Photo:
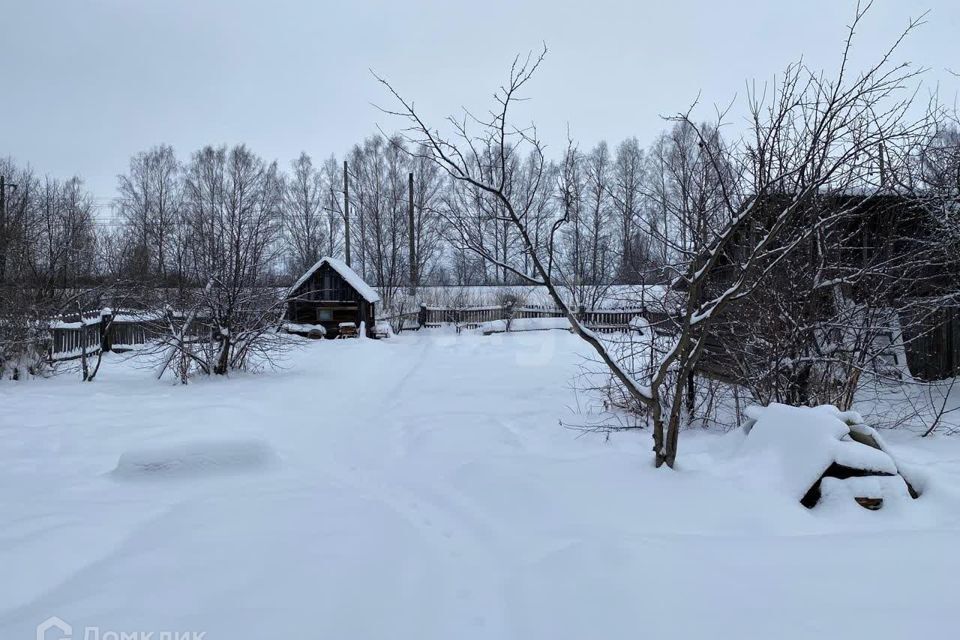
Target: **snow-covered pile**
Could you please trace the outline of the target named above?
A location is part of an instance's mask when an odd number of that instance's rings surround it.
[[[561,317],[559,318],[522,318],[510,320],[509,329],[512,332],[549,330],[558,329],[570,330],[570,323],[567,318]],[[479,327],[479,331],[486,334],[507,332],[508,328],[506,320],[495,320],[482,323]]]
[[[323,325],[317,324],[308,324],[289,322],[285,322],[283,325],[284,330],[290,333],[319,336],[324,336],[326,333],[326,329]]]
[[[834,406],[798,407],[774,403],[764,407],[754,406],[747,409],[748,421],[743,427],[747,435],[742,446],[742,453],[749,458],[769,460],[782,490],[794,500],[804,499],[812,489],[826,493],[850,492],[852,496],[879,498],[908,496],[909,492],[896,464],[876,430],[864,424],[861,415],[851,411],[843,412]],[[869,476],[850,478],[825,478],[822,488],[818,484],[826,471],[839,464],[842,472]]]

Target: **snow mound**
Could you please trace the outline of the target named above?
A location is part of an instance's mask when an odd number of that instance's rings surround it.
[[[134,450],[122,454],[113,473],[117,478],[128,479],[172,478],[241,473],[264,469],[276,461],[276,455],[268,444],[259,440],[210,440],[186,442],[163,447]]]
[[[552,330],[557,329],[570,330],[571,326],[569,320],[563,316],[559,318],[522,318],[514,319],[510,322],[509,331],[513,332],[526,331]],[[502,319],[485,322],[479,326],[479,330],[485,334],[507,332],[507,321]]]
[[[642,335],[650,335],[650,324],[646,317],[642,315],[635,315],[630,320],[628,324],[630,329],[639,333]]]
[[[305,324],[301,323],[285,322],[283,325],[283,329],[289,333],[299,334],[311,337],[323,337],[327,332],[325,326],[318,324]]]
[[[861,416],[855,412],[843,412],[831,405],[812,407],[795,407],[775,403],[765,407],[751,407],[747,409],[748,420],[744,427],[746,434],[740,451],[747,457],[771,462],[770,467],[779,471],[778,484],[791,499],[816,502],[820,496],[820,482],[823,478],[823,495],[851,492],[859,497],[874,497],[897,496],[908,491],[906,482],[899,475],[898,467],[876,430],[864,424]],[[828,476],[840,474],[839,478],[823,477]]]

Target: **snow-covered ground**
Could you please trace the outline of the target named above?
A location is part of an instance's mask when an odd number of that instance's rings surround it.
[[[0,384],[0,639],[33,639],[36,625],[54,614],[72,625],[76,639],[87,626],[106,632],[206,631],[206,640],[313,638],[467,639],[754,638],[954,638],[960,625],[955,599],[960,571],[960,439],[883,433],[897,461],[924,479],[921,499],[872,513],[848,503],[808,511],[777,489],[764,465],[739,455],[742,434],[683,433],[678,471],[651,469],[647,433],[587,437],[558,424],[576,420],[571,382],[584,351],[574,335],[558,331],[500,336],[407,334],[387,340],[314,341],[290,355],[286,370],[177,387],[114,355],[92,385],[68,377]]]

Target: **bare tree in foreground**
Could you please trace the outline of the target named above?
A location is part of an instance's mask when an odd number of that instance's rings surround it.
[[[858,8],[835,80],[800,63],[792,65],[770,88],[749,94],[749,130],[740,143],[721,151],[686,112],[675,119],[692,130],[708,154],[707,168],[721,178],[733,166],[733,181],[718,180],[723,213],[700,224],[696,240],[673,258],[674,280],[669,288],[683,291],[676,314],[676,331],[638,372],[630,370],[598,335],[586,328],[572,311],[554,279],[555,238],[569,221],[566,215],[555,220],[547,237],[536,243],[528,222],[532,201],[512,196],[508,185],[509,167],[528,149],[536,155],[539,176],[543,177],[546,164],[535,126],[517,127],[511,123],[512,109],[544,59],[547,51],[514,60],[507,83],[495,93],[496,106],[485,119],[470,114],[446,119],[453,131],[448,137],[425,122],[412,104],[385,80],[377,77],[399,104],[386,113],[405,119],[410,147],[432,159],[460,185],[496,202],[499,219],[515,231],[533,269],[528,274],[480,247],[470,247],[486,261],[514,274],[519,280],[546,288],[554,303],[564,312],[575,334],[588,343],[629,397],[646,411],[652,427],[656,465],[674,467],[684,404],[684,382],[693,370],[716,318],[761,286],[765,278],[804,239],[831,221],[826,217],[805,225],[794,224],[808,202],[823,190],[854,185],[863,176],[865,156],[881,142],[912,132],[901,124],[909,102],[908,86],[917,74],[905,65],[895,65],[890,58],[902,40],[918,23],[912,22],[891,49],[872,67],[857,76],[847,66],[855,30],[870,5]],[[715,289],[715,271],[734,254],[737,259],[727,266],[726,287]]]
[[[280,211],[283,199],[283,186],[275,163],[268,164],[243,145],[231,149],[207,147],[195,153],[186,169],[184,212],[189,231],[187,254],[191,280],[206,283],[203,288],[187,291],[173,304],[168,303],[166,316],[160,329],[163,336],[158,346],[162,354],[158,375],[173,367],[182,382],[191,370],[220,375],[249,366],[252,361],[270,361],[283,346],[276,333],[283,310],[283,300],[268,283],[271,269],[278,259],[277,240],[281,231]]]

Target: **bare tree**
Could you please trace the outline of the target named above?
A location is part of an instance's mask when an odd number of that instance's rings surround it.
[[[285,237],[288,254],[288,269],[293,273],[302,273],[318,261],[328,247],[329,217],[324,209],[327,191],[322,172],[315,168],[309,155],[304,152],[291,163],[291,174],[285,183],[283,214]]]
[[[278,239],[281,229],[280,209],[283,201],[282,183],[276,163],[268,164],[243,145],[231,149],[206,147],[194,154],[186,172],[185,209],[190,230],[190,260],[192,280],[211,283],[193,294],[188,304],[188,316],[201,319],[212,329],[204,348],[207,356],[198,356],[203,371],[222,375],[233,369],[246,368],[255,356],[269,358],[272,347],[278,346],[272,338],[282,313],[282,301],[268,284],[278,257]]]
[[[629,138],[621,143],[617,148],[613,166],[613,184],[611,192],[616,223],[616,232],[619,243],[619,263],[617,267],[619,281],[624,283],[642,281],[649,268],[649,240],[648,231],[642,228],[642,194],[645,159],[644,154],[636,138]]]
[[[804,239],[829,222],[823,218],[806,227],[794,223],[805,202],[826,188],[854,183],[863,173],[864,153],[892,135],[909,135],[909,127],[900,126],[911,99],[901,96],[916,73],[891,61],[896,45],[863,73],[853,76],[847,61],[855,30],[869,6],[858,8],[836,80],[799,64],[791,65],[773,88],[749,95],[750,132],[740,143],[730,146],[717,145],[711,131],[696,124],[687,112],[675,118],[681,132],[690,131],[706,156],[706,175],[714,175],[719,193],[710,195],[723,205],[715,214],[688,221],[672,265],[678,275],[673,284],[683,293],[675,313],[675,333],[640,371],[629,371],[599,336],[588,330],[568,307],[553,278],[550,266],[554,254],[535,245],[523,215],[527,204],[506,194],[506,166],[524,148],[530,148],[544,160],[535,127],[516,128],[509,121],[512,107],[547,53],[515,60],[507,83],[496,94],[497,105],[489,118],[482,119],[469,115],[449,119],[454,138],[445,137],[423,120],[412,104],[380,78],[400,106],[390,112],[408,122],[407,137],[430,150],[430,157],[458,182],[492,197],[503,207],[503,219],[515,228],[533,264],[534,277],[513,269],[524,281],[546,287],[555,304],[564,311],[575,333],[589,344],[630,398],[645,409],[652,425],[656,465],[674,466],[685,401],[684,384],[702,353],[715,319],[763,285],[765,278]],[[725,276],[726,288],[712,289],[720,262],[731,258],[735,243],[740,244]],[[483,251],[483,259],[512,270],[494,254]],[[558,231],[569,219],[569,210],[553,226]],[[498,159],[492,166],[483,160],[489,156]],[[772,205],[771,194],[784,195]],[[736,176],[732,184],[722,178]]]
[[[554,242],[553,249],[561,249],[557,253],[557,267],[562,279],[572,288],[587,283],[587,256],[585,198],[586,187],[584,176],[582,155],[571,139],[568,142],[557,178],[557,196],[559,200],[563,223],[560,236],[561,246]]]
[[[81,291],[97,277],[96,238],[93,214],[93,200],[78,177],[63,181],[52,177],[39,178],[28,168],[19,168],[12,159],[0,160],[0,172],[17,185],[15,192],[8,190],[2,235],[4,281],[0,280],[0,377],[20,378],[27,375],[40,375],[48,369],[49,327],[51,318],[67,309],[73,302],[77,289]]]
[[[128,275],[141,281],[157,278],[163,283],[170,273],[171,244],[176,240],[176,226],[180,223],[182,192],[181,170],[172,147],[168,145],[161,145],[131,157],[128,174],[118,176],[120,199],[120,214],[125,221],[132,251],[131,260],[126,269]]]
[[[352,151],[350,163],[352,190],[357,203],[352,221],[358,224],[360,232],[357,244],[359,249],[359,271],[381,288],[385,303],[388,307],[406,281],[408,236],[408,201],[407,156],[399,140],[389,141],[380,136],[373,136]]]
[[[675,121],[669,131],[661,134],[651,147],[640,186],[647,213],[647,228],[654,244],[659,246],[663,264],[685,259],[704,243],[709,234],[708,229],[722,222],[725,206],[723,199],[724,184],[731,181],[728,167],[715,167],[713,162],[727,162],[717,126],[708,123],[697,125],[682,118]]]
[[[335,157],[331,156],[324,162],[322,171],[325,191],[323,210],[327,218],[327,244],[325,256],[337,257],[341,256],[343,249],[343,236],[345,216],[343,209],[343,190],[341,166]]]
[[[439,213],[442,202],[443,192],[446,186],[444,176],[437,165],[419,155],[411,159],[410,171],[413,175],[414,220],[413,237],[415,271],[421,283],[429,281],[435,272],[442,254],[442,237]]]
[[[591,284],[597,285],[609,282],[612,269],[612,236],[610,226],[612,215],[612,163],[607,144],[601,141],[586,157],[585,172],[587,188],[587,211],[585,229],[587,237],[587,269],[584,279]]]

